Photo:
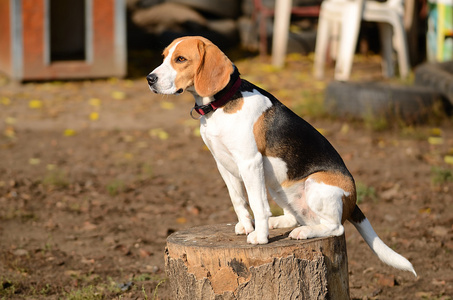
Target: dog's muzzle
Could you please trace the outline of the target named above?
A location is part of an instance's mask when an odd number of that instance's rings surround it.
[[[154,73],[150,73],[146,78],[150,89],[155,93],[160,93],[159,88],[155,86],[157,84],[158,80],[158,76]],[[180,94],[184,92],[184,89],[181,88],[174,92],[174,94]]]

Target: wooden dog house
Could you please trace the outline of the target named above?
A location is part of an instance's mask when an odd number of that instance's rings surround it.
[[[122,76],[126,75],[126,9],[124,0],[73,0],[69,1],[55,0],[0,0],[0,70],[15,80],[45,80],[87,78]]]

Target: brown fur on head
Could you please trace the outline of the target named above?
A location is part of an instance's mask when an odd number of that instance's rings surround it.
[[[229,82],[230,75],[233,71],[233,67],[232,63],[222,51],[215,45],[207,39],[198,36],[192,37],[183,37],[175,40],[164,50],[163,54],[165,58],[169,55],[169,50],[178,43],[175,50],[172,55],[171,62],[172,66],[177,72],[177,76],[175,82],[177,88],[185,90],[189,87],[193,85],[197,94],[202,97],[208,97],[212,96],[224,88]]]

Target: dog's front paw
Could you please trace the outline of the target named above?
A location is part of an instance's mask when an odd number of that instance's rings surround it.
[[[258,231],[252,231],[247,237],[247,243],[254,244],[267,244],[268,242],[268,238],[267,234],[260,234],[256,232]]]
[[[252,222],[253,221],[249,220],[246,222],[242,222],[240,221],[236,224],[235,229],[235,233],[238,235],[242,235],[246,234],[246,235],[254,231],[254,227]]]

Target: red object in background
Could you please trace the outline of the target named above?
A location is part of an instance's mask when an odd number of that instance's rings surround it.
[[[126,8],[123,0],[73,0],[69,1],[53,0],[0,0],[0,70],[15,80],[42,80],[92,78],[120,76],[126,75]]]

